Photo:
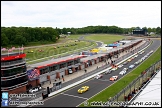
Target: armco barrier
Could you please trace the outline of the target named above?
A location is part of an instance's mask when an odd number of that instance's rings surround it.
[[[48,97],[50,97],[64,91],[70,88],[72,88],[72,87],[84,82],[96,76],[97,75],[102,73],[112,68],[110,67],[108,68],[103,70],[97,73],[92,75],[77,82],[69,85],[56,91],[49,94]],[[118,63],[116,64],[118,65],[122,63],[132,57],[136,55],[138,53],[136,53],[132,55]],[[137,52],[140,52],[144,50],[149,47],[151,43],[150,44],[141,50]],[[35,100],[39,101],[37,100],[42,100],[42,97],[38,99]],[[25,107],[24,104],[23,107]],[[34,101],[33,99],[32,101]],[[19,105],[18,107],[20,107]],[[26,106],[27,106],[27,105],[26,104]],[[22,106],[21,105],[21,107],[22,107]]]

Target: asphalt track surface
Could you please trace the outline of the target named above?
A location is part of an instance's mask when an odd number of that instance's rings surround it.
[[[126,65],[125,64],[122,68],[118,69],[110,74],[102,76],[104,77],[98,80],[93,78],[86,82],[72,88],[55,96],[48,98],[44,101],[44,105],[38,106],[34,106],[37,107],[76,107],[78,105],[91,97],[104,89],[114,83],[115,82],[109,81],[110,76],[117,75],[119,76],[119,79],[124,76],[118,74],[124,67],[128,67],[127,68],[132,64],[133,64],[145,55],[152,50],[154,51],[161,45],[161,41],[159,40],[154,40],[154,42],[144,51],[146,52],[141,55],[137,55],[139,56],[133,60]],[[90,90],[82,94],[78,94],[77,91],[80,87],[85,86],[85,85],[90,86]],[[128,69],[127,73],[128,73],[134,69],[134,68],[132,69]],[[135,69],[137,67],[136,65]]]

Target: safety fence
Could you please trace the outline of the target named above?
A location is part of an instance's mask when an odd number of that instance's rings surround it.
[[[157,73],[155,72],[158,72],[161,68],[161,60],[158,61],[151,66],[140,74],[139,77],[138,77],[134,80],[128,85],[117,94],[113,97],[114,98],[109,97],[109,102],[121,102],[119,103],[123,102],[124,105],[124,101],[125,102],[129,103],[129,101],[134,97],[140,92],[141,92],[142,89],[146,87],[146,85],[150,82],[150,78],[151,80]],[[120,103],[120,105],[116,105],[119,106],[124,106],[122,105]],[[126,83],[126,81],[123,81],[123,83]]]

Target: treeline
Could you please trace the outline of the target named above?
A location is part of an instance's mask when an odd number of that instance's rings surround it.
[[[26,45],[30,43],[31,42],[51,41],[55,43],[59,38],[59,32],[55,29],[54,29],[51,27],[43,28],[39,27],[38,29],[38,27],[34,28],[28,27],[1,27],[1,46],[16,45]]]
[[[157,34],[161,34],[161,29],[160,27],[154,28],[152,28],[148,27],[150,28],[144,27],[143,28],[137,27],[126,28],[122,28],[115,26],[86,26],[88,27],[78,28],[66,28],[60,29],[59,33],[60,32],[64,34],[67,34],[67,32],[71,32],[71,34],[80,34],[91,33],[89,34],[94,33],[106,33],[110,34],[108,33],[113,34],[128,34],[132,32],[132,30],[137,29],[145,29],[148,33],[149,35],[152,31],[153,32]]]
[[[61,37],[58,35],[63,34],[67,34],[67,32],[71,32],[71,34],[85,34],[89,33],[89,34],[93,33],[97,33],[118,34],[127,34],[132,32],[132,30],[137,28],[140,29],[140,27],[125,28],[121,28],[116,26],[86,26],[88,27],[78,28],[66,28],[60,29],[56,27],[57,28],[47,27],[34,27],[36,28],[28,27],[1,27],[1,46],[21,45],[27,45],[31,42],[54,42],[54,43]],[[146,30],[148,33],[153,32],[157,34],[161,34],[161,29],[160,27],[154,28],[150,28],[144,27],[141,29],[146,29]]]

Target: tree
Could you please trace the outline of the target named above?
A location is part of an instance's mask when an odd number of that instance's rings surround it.
[[[148,34],[149,34],[153,31],[152,30],[150,27],[146,30],[148,30]]]
[[[9,40],[7,36],[3,33],[1,35],[1,46],[5,46],[9,45]]]
[[[161,29],[162,28],[158,27],[156,29],[156,34],[161,34]]]
[[[20,45],[23,45],[21,44],[26,45],[26,41],[25,37],[23,37],[20,35],[16,35],[15,39],[14,40],[15,44],[22,46]]]

